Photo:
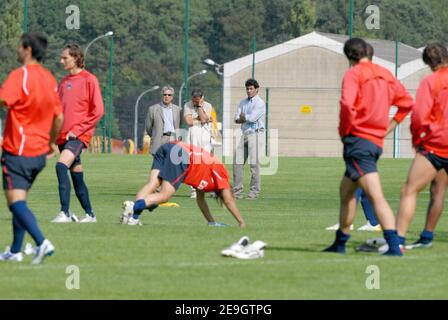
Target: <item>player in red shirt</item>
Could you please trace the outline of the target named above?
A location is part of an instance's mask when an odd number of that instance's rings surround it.
[[[408,178],[401,191],[399,211],[397,218],[397,230],[404,244],[407,231],[415,213],[417,195],[439,174],[440,170],[448,171],[448,50],[440,43],[428,44],[423,53],[423,61],[432,69],[433,73],[422,80],[419,86],[416,97],[416,104],[411,117],[411,130],[414,146],[417,152],[408,174]],[[432,234],[426,234],[431,238]]]
[[[199,207],[205,218],[211,226],[225,226],[216,222],[211,214],[205,199],[205,192],[215,192],[217,196],[224,204],[237,221],[240,227],[245,227],[245,223],[239,212],[232,194],[227,170],[223,164],[214,156],[202,148],[181,142],[175,142],[162,145],[155,154],[149,181],[136,195],[136,202],[124,201],[124,211],[121,217],[121,222],[130,225],[136,225],[140,224],[139,217],[143,210],[147,209],[151,211],[157,208],[158,204],[166,202],[172,197],[182,182],[197,189],[197,196],[196,200]],[[156,191],[160,186],[160,192]]]
[[[69,169],[76,195],[85,212],[85,217],[79,222],[84,223],[96,223],[96,218],[90,202],[88,189],[85,183],[83,169],[80,157],[83,149],[87,148],[94,133],[96,124],[101,118],[104,112],[103,100],[97,78],[84,69],[84,56],[80,47],[75,44],[68,44],[63,50],[61,56],[61,63],[69,74],[63,78],[59,86],[59,94],[63,106],[64,122],[60,135],[56,142],[61,152],[60,157],[56,165],[56,171],[58,179],[61,211],[52,222],[59,223],[66,223],[79,220],[69,209],[71,188],[68,173]]]
[[[34,181],[39,173],[45,166],[47,154],[53,150],[49,147],[54,143],[61,127],[63,119],[61,104],[57,92],[57,82],[50,72],[41,65],[46,51],[48,41],[46,37],[39,33],[30,32],[22,35],[17,52],[18,60],[24,65],[10,73],[0,89],[0,106],[8,107],[8,112],[4,134],[3,152],[1,160],[3,177],[3,186],[7,202],[13,217],[13,243],[8,251],[0,255],[0,261],[23,261],[21,250],[25,232],[28,232],[36,243],[36,253],[32,261],[33,265],[41,263],[46,256],[52,255],[55,249],[52,243],[44,237],[31,210],[29,209],[26,201],[28,193]]]
[[[399,109],[394,119],[399,124],[413,106],[413,99],[400,82],[396,80],[388,70],[369,61],[366,42],[358,38],[354,38],[347,41],[344,46],[344,52],[352,67],[346,73],[343,80],[340,107],[340,118],[339,133],[344,145],[344,159],[346,166],[346,171],[340,185],[340,227],[336,233],[336,241],[324,251],[331,252],[345,253],[345,245],[350,236],[349,231],[356,214],[356,206],[355,191],[358,186],[363,188],[373,205],[379,221],[383,230],[384,236],[389,245],[386,255],[402,255],[399,245],[399,240],[395,226],[395,220],[392,210],[384,197],[376,164],[381,154],[385,135],[389,125],[389,110],[393,104]]]

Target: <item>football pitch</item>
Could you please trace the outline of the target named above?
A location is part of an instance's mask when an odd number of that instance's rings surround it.
[[[278,174],[262,177],[262,197],[257,201],[238,200],[238,206],[248,225],[247,229],[239,229],[229,212],[217,205],[213,199],[207,199],[216,220],[231,225],[226,228],[208,227],[194,200],[189,198],[189,189],[184,185],[171,200],[179,204],[180,208],[162,207],[151,213],[145,211],[142,217],[143,227],[134,227],[118,224],[122,201],[133,199],[136,192],[146,181],[151,162],[151,156],[129,156],[84,154],[83,160],[92,203],[98,218],[98,224],[50,224],[59,211],[58,191],[53,159],[49,160],[46,168],[37,179],[28,200],[45,234],[56,246],[55,255],[46,259],[43,265],[30,266],[31,258],[27,256],[22,263],[0,263],[0,299],[243,299],[448,299],[448,219],[442,215],[437,231],[433,249],[407,251],[403,258],[382,257],[377,254],[356,253],[354,248],[368,238],[378,237],[380,233],[353,231],[346,255],[320,253],[334,238],[334,232],[324,231],[325,227],[338,222],[338,185],[343,172],[343,160],[334,158],[280,158]],[[395,212],[398,206],[400,186],[405,180],[410,160],[381,159],[380,171],[386,196]],[[220,257],[220,251],[244,235],[250,236],[251,241],[262,240],[268,244],[264,258],[248,261]],[[408,236],[408,242],[416,239],[422,228],[428,200],[428,193],[426,189],[418,199],[417,213]],[[0,203],[0,248],[9,245],[11,240],[11,219],[3,197]],[[379,289],[368,289],[366,283],[370,274],[365,272],[369,266],[375,266],[379,272]],[[79,289],[66,288],[71,276],[69,265],[79,268]],[[71,210],[81,217],[81,208],[72,190]],[[366,223],[359,207],[355,227]],[[249,174],[247,165],[245,169],[247,187]],[[25,242],[32,242],[28,235]]]

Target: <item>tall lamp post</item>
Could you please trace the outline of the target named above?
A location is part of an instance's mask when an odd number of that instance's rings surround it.
[[[179,91],[179,107],[183,108],[182,107],[182,91],[184,87],[188,81],[195,77],[202,75],[207,73],[207,70],[204,69],[199,72],[196,73],[187,78],[182,84]]]
[[[86,61],[88,50],[92,44],[96,41],[106,37],[113,36],[115,32],[111,31],[108,31],[108,32],[97,37],[90,42],[89,42],[84,51],[84,56]],[[111,51],[109,59],[110,59],[110,89],[109,87],[110,93],[110,97],[112,97],[112,87],[111,89],[112,83],[112,44],[111,47]],[[102,149],[104,154],[105,148],[104,144],[105,142],[105,133],[103,129],[103,144]],[[105,127],[104,122],[105,124],[106,115],[103,115],[103,120],[102,118],[103,126],[104,127]],[[109,135],[108,148],[108,152],[110,152],[110,133]],[[110,127],[109,132],[111,131],[112,125],[110,121],[109,125]],[[112,103],[112,98],[110,98],[110,106]],[[106,106],[106,99],[104,98],[105,103],[104,103]],[[103,95],[104,97],[104,92]]]
[[[202,62],[207,65],[215,68],[215,70],[216,74],[220,77],[222,82],[221,91],[221,107],[223,110],[224,106],[224,88],[223,69],[223,64],[219,64],[217,63],[213,60],[209,58],[206,59]]]
[[[214,61],[214,60],[208,58],[204,60],[203,63],[212,67],[215,67],[215,71],[219,76],[223,76],[223,72],[221,71],[223,66],[222,64],[219,64]]]
[[[184,46],[184,78],[185,91],[184,95],[186,96],[188,91],[188,66],[189,34],[189,0],[185,0],[185,25]],[[179,96],[179,102],[180,100],[179,107],[183,108],[182,107],[181,102],[182,91],[180,91]]]
[[[137,153],[137,148],[138,144],[137,142],[138,136],[137,138],[138,120],[138,112],[139,102],[142,97],[147,93],[158,89],[161,88],[157,85],[143,92],[139,95],[135,104],[134,123],[134,139],[135,149],[134,147],[135,152],[133,153]]]
[[[112,35],[110,39],[110,44],[109,65],[109,122],[108,143],[108,153],[111,153],[111,141],[112,137],[113,119],[113,51],[114,43],[113,32]]]
[[[224,108],[224,81],[223,74],[224,76],[223,69],[224,66],[225,65],[216,63],[215,61],[209,58],[206,59],[202,62],[207,65],[215,68],[215,70],[216,74],[220,77],[222,82],[221,89],[221,109],[223,113]],[[222,124],[221,131],[223,127],[223,122]]]
[[[114,32],[112,31],[110,31],[106,33],[97,37],[90,42],[86,47],[84,51],[84,56],[86,61],[86,59],[88,50],[92,44],[96,41],[105,37],[112,36],[114,35]]]

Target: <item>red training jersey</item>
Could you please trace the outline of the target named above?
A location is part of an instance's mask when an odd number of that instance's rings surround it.
[[[57,81],[49,71],[40,64],[28,64],[11,72],[0,88],[0,97],[5,103],[9,110],[7,116],[4,134],[3,149],[14,155],[31,157],[43,155],[49,152],[50,134],[54,118],[62,112],[62,108],[57,91]]]
[[[415,147],[421,144],[430,152],[444,158],[448,158],[448,67],[444,67],[436,71],[422,80],[419,86],[416,97],[416,104],[411,117],[411,131],[413,138],[413,143]]]
[[[104,113],[104,106],[99,84],[97,79],[93,74],[83,69],[81,72],[75,75],[68,75],[62,79],[58,90],[63,107],[64,117],[64,123],[59,137],[55,143],[59,145],[66,141],[67,132],[72,131],[87,147],[94,133],[96,124],[100,120]]]
[[[384,143],[384,139],[389,123],[389,111],[391,106],[394,105],[399,108],[394,118],[397,123],[400,123],[412,109],[414,102],[412,97],[402,84],[386,69],[371,62],[361,62],[351,68],[345,73],[342,85],[342,93],[340,101],[340,115],[339,134],[341,138],[350,134],[369,140],[382,148]]]
[[[197,146],[180,142],[174,142],[179,145],[190,154],[190,162],[187,170],[185,180],[182,182],[204,192],[211,192],[226,189],[230,189],[229,176],[225,166],[214,156],[202,148]]]

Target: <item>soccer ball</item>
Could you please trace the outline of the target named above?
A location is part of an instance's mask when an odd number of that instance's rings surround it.
[[[122,213],[120,216],[119,221],[122,224],[128,224],[129,218],[132,217],[133,211],[134,202],[132,201],[124,201],[122,205],[123,212]]]

